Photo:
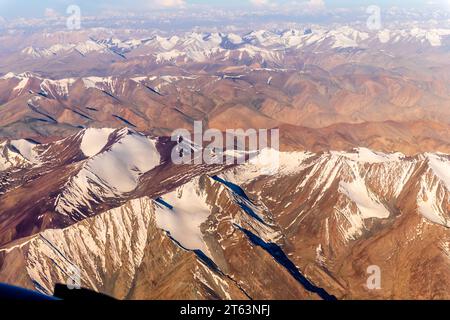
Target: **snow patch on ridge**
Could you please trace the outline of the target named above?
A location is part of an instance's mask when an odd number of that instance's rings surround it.
[[[115,77],[110,76],[108,77],[100,77],[92,76],[90,77],[86,77],[82,78],[83,83],[86,89],[94,88],[99,90],[106,91],[112,94],[116,94],[116,86],[119,82],[119,79]],[[125,84],[126,83],[122,83],[122,91],[123,89]]]
[[[155,145],[155,142],[144,136],[133,134],[128,134],[119,142],[112,146],[111,150],[101,154],[94,158],[88,164],[89,171],[95,175],[99,179],[103,181],[109,186],[121,193],[130,192],[137,186],[138,177],[142,174],[152,169],[160,163],[160,157]]]
[[[450,205],[450,160],[448,156],[443,154],[433,154],[427,153],[425,156],[428,161],[428,169],[421,179],[420,184],[420,188],[417,203],[419,213],[427,219],[432,222],[446,227],[450,227],[449,211]]]
[[[450,159],[448,156],[441,154],[433,154],[427,153],[426,155],[429,161],[430,166],[434,172],[445,185],[448,191],[450,191]]]
[[[83,136],[80,147],[82,151],[85,156],[90,157],[94,156],[100,152],[104,148],[108,141],[109,136],[115,129],[105,128],[99,129],[93,128],[89,128],[84,131]]]
[[[230,171],[224,173],[224,177],[228,180],[239,185],[248,183],[257,178],[264,175],[277,176],[285,176],[302,170],[305,166],[305,162],[315,154],[308,152],[281,152],[271,148],[266,148],[261,150],[247,162],[242,165],[237,167]]]
[[[5,249],[7,253],[14,250],[21,250],[26,257],[26,271],[38,290],[47,294],[52,293],[55,283],[66,283],[69,276],[73,275],[76,270],[80,271],[82,286],[91,288],[100,292],[109,281],[116,281],[117,274],[121,275],[121,285],[125,286],[123,292],[130,288],[136,271],[140,265],[144,254],[147,241],[148,230],[152,217],[149,213],[152,205],[151,199],[144,197],[144,198],[132,200],[120,207],[112,209],[92,218],[63,229],[49,229],[18,245]]]
[[[352,182],[340,182],[339,191],[344,194],[355,203],[358,208],[360,216],[364,219],[374,218],[383,219],[388,218],[390,214],[386,208],[377,198],[367,187],[364,179],[359,176]]]
[[[55,203],[55,210],[59,213],[77,218],[85,216],[80,208],[86,207],[92,209],[92,203],[98,203],[108,199],[113,199],[126,193],[132,191],[137,187],[140,176],[149,171],[160,164],[160,156],[157,150],[155,141],[128,129],[122,129],[117,132],[117,140],[109,149],[90,158],[83,164],[78,174],[69,181],[64,188],[63,192],[59,195]],[[94,152],[90,148],[89,153]]]
[[[64,79],[56,80],[44,79],[40,86],[41,90],[47,93],[47,94],[51,94],[54,98],[61,97],[68,97],[69,93],[69,87],[73,85],[75,83],[76,79],[72,78],[66,78]]]
[[[363,147],[355,148],[352,152],[336,151],[331,151],[331,154],[344,157],[353,161],[359,162],[370,163],[381,163],[395,161],[399,161],[406,156],[401,153],[397,153],[387,154],[379,152],[373,151]]]
[[[165,204],[157,203],[155,213],[157,226],[162,229],[168,231],[172,237],[180,243],[185,248],[191,250],[200,250],[211,258],[211,255],[203,239],[203,235],[200,227],[207,219],[211,213],[211,206],[206,203],[207,194],[199,187],[199,177],[171,192],[162,197]]]
[[[33,164],[38,164],[39,162],[38,155],[35,150],[35,148],[36,144],[24,139],[19,139],[21,140],[13,140],[11,141],[11,145],[18,150],[21,155],[28,161]]]

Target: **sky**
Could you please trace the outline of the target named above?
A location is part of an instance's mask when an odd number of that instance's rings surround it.
[[[59,14],[66,14],[66,10],[68,6],[74,4],[79,6],[84,14],[93,15],[99,15],[105,12],[146,12],[166,10],[177,10],[181,9],[190,10],[194,10],[200,8],[222,8],[239,9],[248,11],[255,10],[302,10],[307,12],[316,13],[326,10],[335,10],[340,8],[353,9],[375,5],[385,8],[394,6],[401,7],[419,9],[417,10],[425,9],[431,5],[440,6],[443,8],[450,9],[450,0],[224,0],[121,0],[4,0],[0,0],[0,16],[7,19],[20,17],[31,18],[37,18]]]

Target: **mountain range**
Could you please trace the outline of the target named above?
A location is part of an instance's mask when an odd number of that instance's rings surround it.
[[[439,153],[423,153],[412,157],[399,153],[382,153],[363,148],[355,149],[349,152],[333,151],[318,152],[300,151],[281,152],[267,148],[244,164],[228,166],[185,165],[177,168],[166,156],[173,142],[143,135],[133,130],[87,129],[57,142],[37,145],[25,140],[8,140],[2,147],[0,280],[51,294],[55,284],[65,282],[73,265],[80,269],[83,286],[120,298],[262,299],[385,298],[447,298],[447,282],[450,181],[450,156]],[[383,291],[364,288],[367,265],[379,265],[383,272]],[[274,174],[263,174],[257,158],[276,151],[280,160],[280,169]]]
[[[66,283],[74,271],[79,272],[82,286],[121,299],[448,299],[450,244],[450,103],[450,29],[417,27],[371,31],[351,26],[309,28],[236,32],[189,32],[164,35],[154,31],[86,29],[75,32],[22,32],[18,29],[2,35],[0,90],[0,281],[52,295],[56,283]],[[201,151],[206,146],[170,138],[175,129],[192,130],[195,121],[201,122],[205,129],[280,129],[280,149],[268,147],[248,152],[244,163],[174,164],[171,151],[181,145]],[[366,285],[373,265],[381,270],[381,288],[372,289]],[[279,159],[279,169],[268,172],[260,160],[267,157]]]

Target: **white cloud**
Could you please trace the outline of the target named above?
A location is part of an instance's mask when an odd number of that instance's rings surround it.
[[[300,1],[294,0],[292,1],[291,1],[286,4],[286,8],[291,11],[294,10],[301,11],[304,13],[318,13],[323,11],[326,10],[326,4],[324,0],[310,0],[304,1],[306,0]]]
[[[448,10],[450,10],[450,0],[429,0],[425,2],[428,6],[437,7],[442,7]]]
[[[250,3],[255,6],[258,7],[268,7],[273,8],[277,6],[278,5],[270,0],[250,0]]]
[[[51,8],[46,8],[44,11],[44,13],[45,17],[50,18],[54,18],[59,16],[59,13],[55,10]]]
[[[186,6],[186,1],[184,0],[155,0],[151,2],[155,3],[153,4],[159,7],[170,8],[182,8]]]
[[[267,0],[250,0],[251,4],[252,4],[256,6],[263,6],[269,4],[269,1]]]
[[[307,7],[311,10],[317,11],[321,10],[325,10],[326,8],[326,6],[324,0],[309,0],[306,4]]]
[[[292,12],[293,10],[302,11],[308,13],[316,13],[321,11],[326,10],[326,5],[324,0],[295,0],[281,1],[277,2],[274,0],[248,0],[251,4],[257,7],[262,7],[277,8],[283,11]]]
[[[445,2],[444,0],[444,5],[447,10],[450,10],[450,0],[446,0]]]

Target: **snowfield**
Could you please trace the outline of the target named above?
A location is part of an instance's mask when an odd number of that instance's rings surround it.
[[[84,132],[80,148],[84,154],[88,157],[96,156],[100,151],[104,148],[108,141],[110,135],[115,129],[104,128],[100,129],[93,128],[89,128]]]
[[[156,203],[156,220],[158,227],[165,230],[185,248],[191,250],[200,250],[211,258],[209,251],[203,239],[203,235],[200,227],[203,222],[205,222],[211,213],[211,206],[206,203],[207,196],[199,186],[199,179],[197,178],[192,181],[180,187],[176,190],[170,193],[166,194],[162,197],[163,201],[172,208],[160,203]]]
[[[156,141],[138,133],[125,128],[115,132],[117,139],[110,148],[89,158],[82,166],[77,175],[69,181],[55,203],[56,211],[62,214],[70,216],[75,213],[84,216],[80,208],[85,207],[91,208],[91,202],[97,202],[102,199],[119,197],[125,193],[133,191],[137,187],[140,176],[156,167],[160,164],[160,156],[156,146]],[[82,147],[83,153],[91,155],[104,148],[108,130],[100,132],[93,130],[84,132]]]

